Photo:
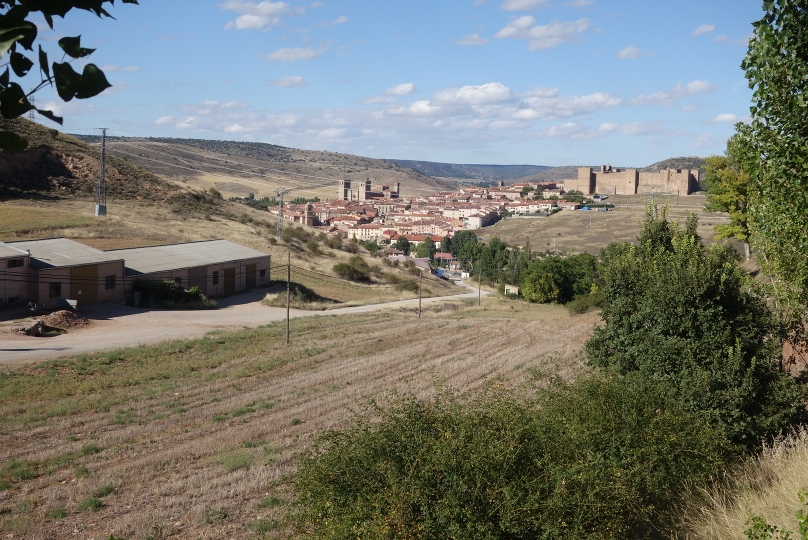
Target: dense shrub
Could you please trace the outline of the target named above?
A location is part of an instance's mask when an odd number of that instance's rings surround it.
[[[606,378],[590,377],[573,384],[556,383],[526,399],[513,398],[511,392],[492,391],[470,402],[460,402],[448,395],[429,402],[407,401],[382,414],[382,420],[361,419],[346,431],[327,433],[301,461],[295,485],[299,498],[299,526],[314,538],[400,538],[561,539],[654,538],[670,531],[676,521],[676,506],[686,483],[700,484],[723,467],[729,454],[723,440],[669,396],[663,384],[638,376]]]
[[[567,303],[579,297],[590,294],[593,283],[598,273],[598,261],[592,254],[584,253],[567,257],[551,256],[532,263],[523,274],[521,280],[522,289],[520,294],[529,301],[540,303]]]
[[[691,218],[683,232],[654,209],[650,209],[639,247],[632,246],[615,255],[603,273],[603,290],[606,303],[603,312],[605,326],[596,329],[586,348],[590,362],[597,367],[614,367],[622,373],[641,372],[670,384],[690,409],[712,423],[736,443],[754,448],[763,437],[777,433],[799,418],[801,391],[791,378],[778,370],[777,362],[783,349],[776,338],[777,325],[762,299],[755,294],[753,284],[738,266],[738,255],[731,249],[716,245],[706,248],[695,234],[696,222]]]
[[[339,263],[333,266],[333,272],[344,279],[355,281],[369,281],[370,277],[369,275],[370,269],[369,265],[359,256],[353,256],[345,263]]]

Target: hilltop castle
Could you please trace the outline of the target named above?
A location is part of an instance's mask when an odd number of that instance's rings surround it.
[[[637,169],[620,169],[605,165],[598,171],[592,168],[583,167],[578,169],[578,177],[565,180],[565,187],[566,191],[577,190],[587,194],[597,194],[610,195],[614,194],[629,195],[649,193],[676,193],[684,195],[689,195],[698,189],[700,169],[668,169],[656,172],[641,172]]]

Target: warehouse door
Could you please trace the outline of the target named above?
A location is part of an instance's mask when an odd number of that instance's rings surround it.
[[[195,286],[199,288],[203,294],[207,295],[207,267],[189,268],[189,276],[188,289]]]
[[[235,293],[236,289],[235,268],[226,268],[223,275],[224,277],[224,295],[230,295]]]
[[[256,287],[257,269],[257,264],[250,264],[246,266],[246,288],[251,289]]]
[[[70,269],[70,299],[76,300],[79,306],[97,303],[99,286],[97,265],[88,265],[86,266],[74,267]]]

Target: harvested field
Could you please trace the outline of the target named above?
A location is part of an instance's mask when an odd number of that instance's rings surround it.
[[[31,231],[51,231],[71,227],[83,227],[93,224],[91,208],[88,214],[81,214],[49,208],[48,209],[28,206],[22,206],[0,205],[0,239],[4,239],[10,236]]]
[[[123,350],[7,369],[0,380],[1,481],[7,489],[0,492],[0,530],[15,537],[100,539],[108,537],[186,539],[289,537],[281,521],[290,499],[284,478],[294,470],[292,456],[319,434],[365,411],[370,399],[383,407],[401,393],[430,397],[438,384],[470,393],[493,381],[516,386],[528,377],[547,377],[554,374],[572,378],[585,369],[577,355],[599,317],[593,314],[571,317],[563,307],[530,305],[501,299],[485,299],[480,309],[467,300],[435,307],[419,318],[405,311],[336,317],[324,316],[292,320],[293,345],[283,346],[284,324],[274,324],[255,330],[210,334],[204,338]],[[81,503],[92,496],[100,503],[92,508]]]
[[[478,235],[488,241],[495,236],[512,245],[524,245],[529,239],[531,248],[535,252],[587,252],[597,255],[602,248],[613,242],[634,242],[639,234],[645,211],[645,205],[649,200],[647,196],[614,196],[604,202],[617,204],[616,210],[606,212],[598,211],[564,210],[550,217],[514,217],[505,219],[494,226],[480,230]],[[681,206],[676,206],[676,197],[667,198],[657,197],[655,201],[661,207],[667,201],[669,205],[669,216],[683,224],[688,213],[696,213],[699,217],[699,233],[708,244],[715,238],[714,225],[729,223],[726,214],[703,212],[705,198],[698,194],[680,198]]]

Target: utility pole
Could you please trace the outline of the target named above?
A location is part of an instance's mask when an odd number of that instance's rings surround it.
[[[285,192],[279,189],[277,192],[279,199],[279,215],[276,228],[276,235],[279,240],[283,235],[284,224],[283,223],[283,196]]]
[[[420,272],[419,285],[419,296],[418,315],[419,319],[421,318],[421,314],[422,312],[421,308],[422,298],[422,285],[423,275],[423,271],[421,268]]]
[[[482,266],[480,265],[479,275],[478,280],[478,307],[481,306],[481,282],[482,270]]]
[[[289,345],[290,341],[290,307],[291,291],[290,287],[291,277],[291,252],[288,252],[287,275],[287,291],[286,314],[286,345]]]
[[[107,216],[105,181],[105,145],[107,128],[99,128],[102,134],[101,139],[100,162],[99,178],[96,193],[95,217]]]

